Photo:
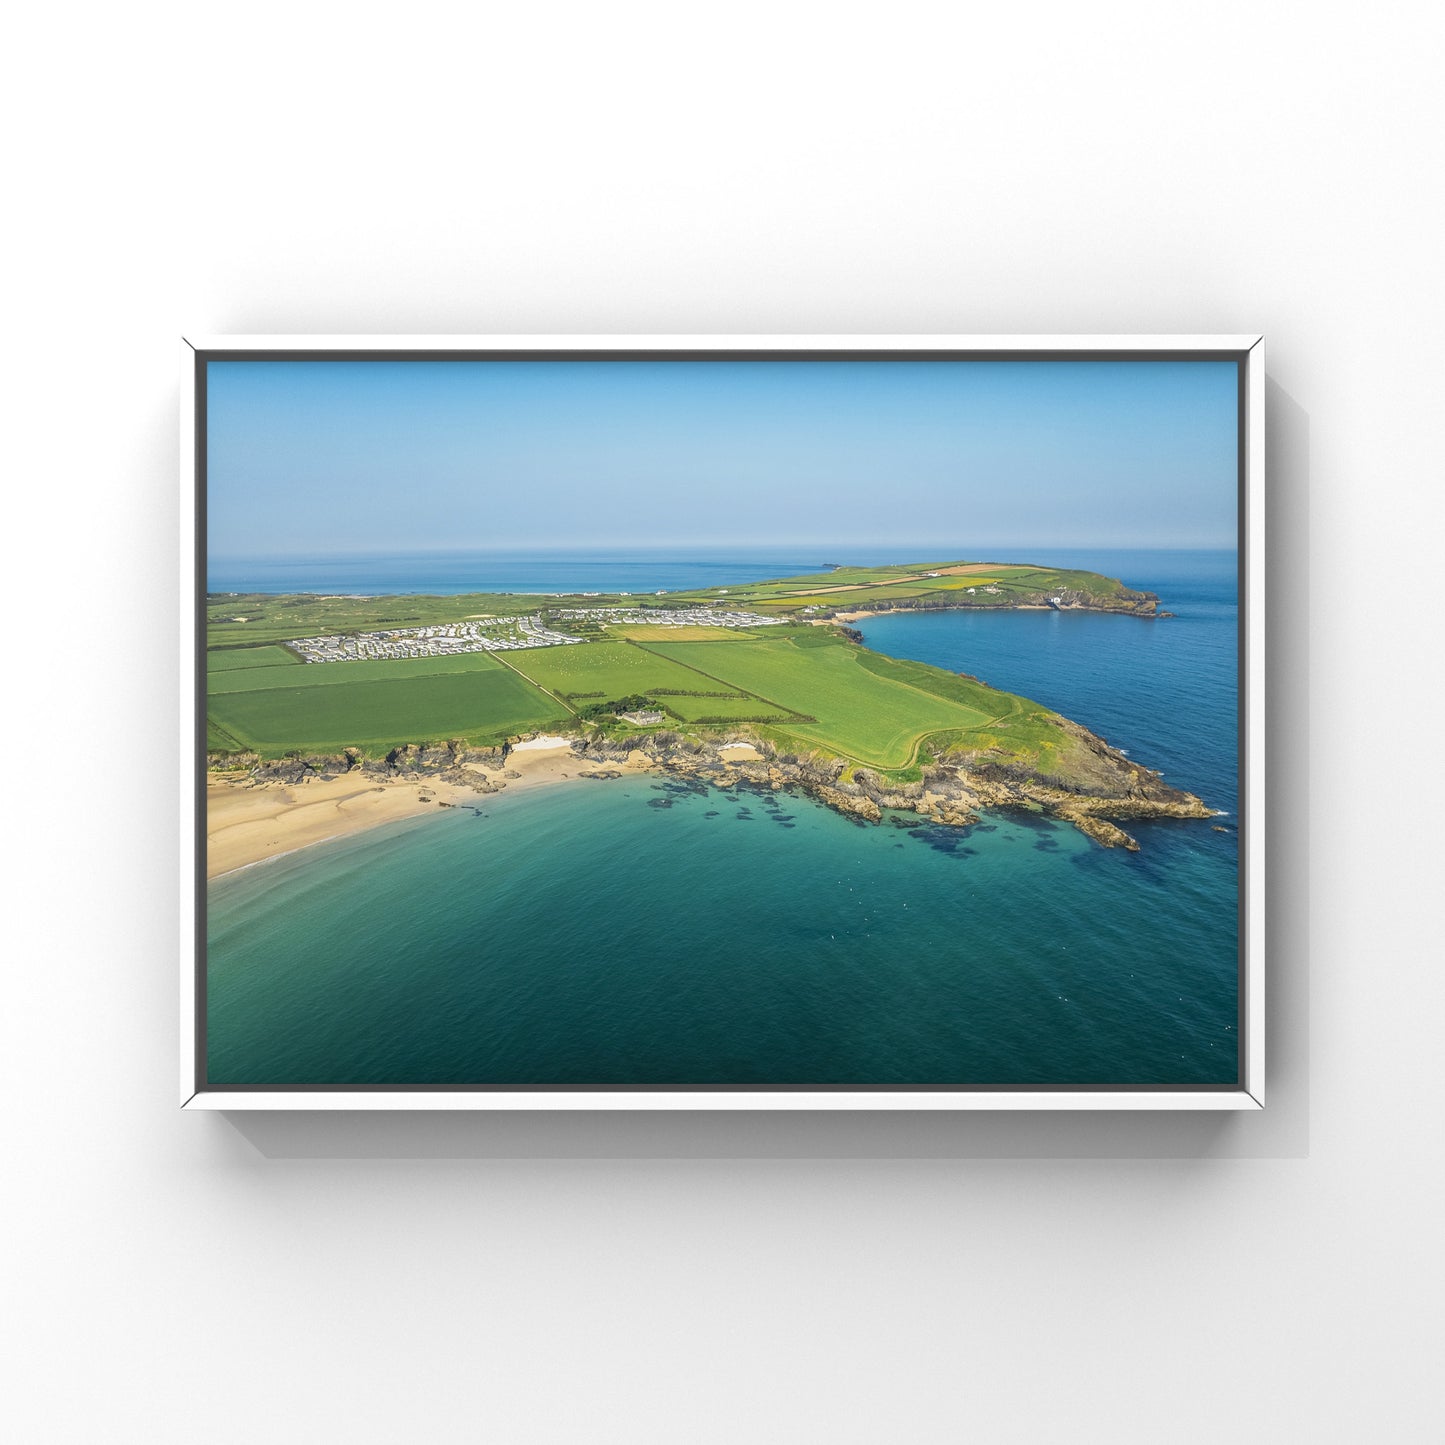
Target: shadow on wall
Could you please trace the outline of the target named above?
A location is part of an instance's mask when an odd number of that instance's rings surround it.
[[[233,1129],[267,1159],[653,1159],[925,1159],[1306,1157],[1309,1144],[1309,625],[1310,619],[1309,416],[1271,380],[1268,384],[1268,819],[1268,1108],[1252,1113],[1002,1112],[573,1112],[236,1112],[205,1116],[213,1129]]]

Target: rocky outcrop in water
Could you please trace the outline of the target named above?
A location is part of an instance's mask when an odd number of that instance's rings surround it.
[[[662,741],[664,735],[632,742],[573,744],[581,756],[599,763],[625,758],[683,777],[693,777],[726,786],[739,781],[770,788],[797,787],[838,812],[868,822],[878,823],[886,813],[910,813],[943,826],[965,827],[977,822],[985,809],[1018,809],[1066,820],[1102,845],[1137,850],[1138,844],[1115,820],[1172,818],[1205,819],[1215,815],[1198,797],[1164,783],[1158,774],[1140,766],[1080,725],[1057,717],[1069,775],[1051,775],[987,755],[958,753],[933,762],[920,782],[898,786],[861,767],[849,771],[843,760],[780,753],[764,740],[748,739],[760,755],[753,760],[724,757],[727,739]]]

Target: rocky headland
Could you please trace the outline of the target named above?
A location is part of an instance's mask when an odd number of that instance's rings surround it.
[[[856,608],[846,606],[816,609],[810,620],[821,622],[847,622],[898,611],[982,610],[1040,610],[1104,612],[1142,617],[1154,620],[1172,617],[1173,613],[1160,609],[1158,594],[1122,587],[1108,594],[1065,588],[1001,596],[996,600],[985,595],[971,596],[964,602],[955,596],[933,594],[916,598],[877,599],[859,603]]]
[[[899,785],[871,770],[815,753],[792,753],[746,731],[699,736],[661,730],[625,740],[599,736],[571,738],[572,777],[602,779],[642,769],[726,787],[742,784],[774,790],[794,788],[860,823],[879,823],[889,816],[966,829],[990,809],[1021,810],[1066,821],[1103,846],[1138,850],[1138,842],[1118,824],[1134,819],[1209,819],[1216,814],[1198,797],[1178,789],[1076,723],[1056,716],[1058,765],[1046,772],[996,751],[946,753],[927,762],[918,781]],[[508,767],[508,748],[477,749],[455,739],[445,744],[396,747],[383,758],[369,758],[355,748],[336,755],[263,760],[253,755],[227,755],[211,761],[232,780],[258,786],[351,778],[373,780],[379,786],[400,781],[424,784],[431,780],[482,795],[500,792],[519,774]]]

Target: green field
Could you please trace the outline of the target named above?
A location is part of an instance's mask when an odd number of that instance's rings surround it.
[[[575,645],[530,649],[508,653],[508,661],[527,677],[565,698],[600,695],[608,699],[652,692],[694,692],[714,686],[685,667],[626,641],[600,641]]]
[[[947,730],[933,734],[930,740],[939,749],[958,746],[977,751],[995,748],[1046,773],[1057,763],[1067,742],[1057,727],[1057,714],[1026,698],[1000,691],[969,679],[919,662],[897,659],[859,648],[856,654],[860,666],[896,684],[930,693],[990,717],[983,725],[957,731]]]
[[[296,665],[277,647],[213,653],[208,698],[209,745],[218,752],[251,749],[270,757],[293,751],[334,753],[349,745],[374,753],[402,743],[461,737],[478,745],[519,733],[576,722],[566,705],[541,690],[546,689],[579,706],[635,695],[651,695],[686,726],[705,718],[759,723],[787,746],[816,749],[883,770],[913,768],[925,737],[942,746],[1001,747],[1038,757],[1056,735],[1045,709],[924,664],[895,660],[849,643],[833,630],[798,625],[759,636],[725,634],[718,640],[639,643],[608,641],[495,654],[477,653],[429,658]]]
[[[922,737],[939,734],[949,737],[994,726],[992,719],[1013,714],[1017,700],[921,664],[895,661],[850,645],[830,630],[801,627],[766,636],[644,645],[612,641],[510,652],[505,663],[488,652],[419,659],[296,665],[275,647],[251,649],[252,667],[235,665],[245,654],[232,651],[212,654],[208,714],[210,747],[220,751],[248,748],[270,757],[293,751],[335,752],[350,745],[375,753],[401,743],[462,737],[475,744],[574,721],[567,709],[532,683],[579,703],[647,693],[685,724],[705,718],[763,722],[800,744],[888,770],[912,766]]]
[[[826,632],[817,632],[824,645],[801,645],[793,637],[765,641],[662,644],[657,651],[792,711],[817,717],[818,722],[775,724],[773,731],[789,734],[806,746],[817,746],[872,766],[893,770],[909,767],[916,760],[918,743],[930,733],[981,729],[1006,706],[991,700],[1008,698],[981,688],[968,700],[918,688],[907,675],[894,676],[876,663],[892,661],[852,646]]]
[[[297,667],[265,666],[246,668],[235,667],[208,673],[208,691],[213,694],[267,690],[280,687],[350,687],[357,683],[461,673],[473,674],[507,670],[494,653],[477,652],[432,657],[387,659],[303,664]],[[241,654],[211,652],[207,660]],[[257,652],[283,651],[275,648],[261,648]]]
[[[793,715],[752,697],[742,696],[707,697],[680,696],[659,694],[657,699],[685,722],[693,722],[701,718],[720,718],[742,720],[785,721]]]
[[[616,596],[548,598],[515,594],[375,597],[224,595],[208,596],[208,743],[215,751],[334,752],[351,745],[375,753],[405,742],[435,742],[458,736],[480,745],[533,730],[578,724],[573,709],[599,718],[609,701],[651,696],[686,727],[708,717],[748,723],[789,750],[814,749],[889,772],[916,769],[921,747],[987,749],[1047,767],[1068,747],[1049,710],[940,670],[889,658],[849,643],[835,628],[809,626],[803,608],[864,609],[926,602],[952,606],[1032,605],[1063,589],[1127,611],[1140,605],[1118,582],[1095,573],[976,561],[854,568],[667,596],[666,607],[719,606],[799,617],[783,626],[751,630],[563,620],[555,625],[597,638],[576,645],[410,659],[305,664],[276,643],[301,637],[421,626],[491,616],[640,606],[640,600]]]
[[[516,674],[483,654],[473,654],[491,665],[378,676],[368,670],[382,668],[416,668],[418,662],[313,664],[273,678],[274,686],[213,693],[208,698],[208,732],[217,747],[227,749],[226,737],[265,756],[280,756],[289,751],[333,753],[351,745],[376,753],[402,743],[438,741],[459,736],[474,744],[492,743],[514,734],[572,721],[570,713]],[[311,685],[285,685],[304,676]],[[461,662],[462,658],[423,660]]]
[[[750,630],[704,625],[683,625],[663,627],[649,624],[618,624],[607,627],[607,633],[610,637],[645,643],[663,640],[683,641],[688,640],[730,640],[742,636],[754,635]]]
[[[288,649],[272,645],[254,647],[234,648],[223,648],[210,651],[207,656],[208,675],[261,668],[302,665],[299,657]]]
[[[207,752],[226,753],[233,753],[247,750],[247,745],[220,727],[209,715],[207,721],[206,744]]]

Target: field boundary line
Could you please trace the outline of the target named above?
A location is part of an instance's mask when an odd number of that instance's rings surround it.
[[[255,747],[228,727],[215,720],[208,710],[206,714],[207,727],[235,744],[238,751],[258,751]]]
[[[888,771],[897,771],[915,766],[922,745],[930,737],[939,732],[956,731],[963,732],[980,731],[994,721],[981,714],[983,721],[971,727],[944,727],[932,728],[916,737],[905,762],[900,765],[894,766],[885,761],[875,761],[835,746],[832,750],[838,755],[858,765]],[[965,705],[905,682],[876,673],[859,662],[855,654],[853,663],[882,682],[903,687],[936,703],[940,702],[974,712]],[[640,643],[631,643],[639,649],[665,660],[687,668],[712,681],[736,688],[739,684],[729,683],[726,679],[705,672],[689,663],[656,652]],[[772,706],[779,708],[793,719],[800,719],[809,716],[789,707],[776,703],[760,694],[747,693]],[[816,747],[820,740],[807,738],[791,730],[784,724],[765,724],[796,739],[801,743],[811,743]],[[862,648],[863,651],[873,652],[872,649]],[[881,657],[887,654],[873,653]]]
[[[564,698],[534,679],[529,677],[523,672],[497,653],[491,653],[500,663],[511,671],[528,685],[538,690],[558,703],[571,715],[580,720],[580,714]],[[539,651],[546,649],[535,649]]]
[[[792,718],[799,719],[809,716],[789,707],[720,677],[707,673],[693,665],[657,652],[639,642],[629,641],[628,644],[661,660],[694,672],[699,676],[720,684],[746,696],[760,701]],[[710,645],[705,642],[695,645]]]

